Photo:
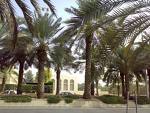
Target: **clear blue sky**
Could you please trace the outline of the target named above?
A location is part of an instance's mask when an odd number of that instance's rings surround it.
[[[76,0],[51,0],[56,9],[56,14],[57,12],[58,17],[62,17],[64,21],[65,20],[68,19],[71,15],[65,12],[64,9],[66,8],[70,8],[71,6],[76,7],[77,7]],[[24,16],[23,15],[20,10],[18,6],[16,5],[14,1],[13,1],[15,8],[16,14],[20,16]],[[45,7],[46,5],[41,1],[43,0],[38,0],[41,7]],[[29,7],[33,12],[33,8],[32,5],[29,5]],[[29,0],[25,0],[26,3],[29,4],[30,4]]]
[[[68,18],[69,18],[70,14],[67,13],[63,10],[66,8],[70,8],[72,6],[77,7],[76,0],[52,0],[54,5],[56,6],[56,8],[58,16],[62,17],[63,19],[64,20]]]

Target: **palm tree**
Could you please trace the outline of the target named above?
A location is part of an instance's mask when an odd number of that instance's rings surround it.
[[[54,38],[57,32],[60,31],[61,27],[60,29],[60,24],[61,18],[60,18],[55,21],[54,22],[53,15],[45,15],[43,16],[38,17],[36,16],[33,23],[34,33],[33,39],[35,44],[35,49],[36,47],[35,53],[37,57],[38,61],[38,81],[37,92],[37,96],[38,98],[42,98],[43,97],[44,89],[44,65],[46,65],[47,60],[48,62],[47,55],[47,51],[50,51],[50,46],[51,42]]]
[[[95,25],[97,22],[97,20],[99,20],[98,22],[104,19],[105,15],[110,11],[116,6],[121,4],[125,2],[127,0],[117,1],[109,1],[93,0],[95,1],[87,0],[78,0],[78,5],[79,5],[78,9],[73,7],[69,9],[66,9],[66,11],[74,15],[70,20],[66,21],[69,27],[65,30],[64,34],[69,36],[68,37],[69,38],[64,37],[66,38],[65,43],[68,39],[71,41],[68,41],[70,46],[72,46],[75,41],[78,41],[78,48],[79,47],[83,47],[83,40],[84,38],[86,47],[84,47],[86,52],[86,58],[85,77],[85,84],[84,93],[83,97],[86,99],[91,98],[91,93],[90,95],[91,89],[91,68],[91,47],[94,34],[95,30]],[[100,25],[99,28],[103,26],[102,25],[106,23],[106,22]],[[70,40],[70,37],[74,37],[72,38]],[[96,18],[94,17],[98,17],[98,19]],[[79,46],[80,45],[82,45],[82,46]],[[108,20],[107,22],[109,22]],[[81,42],[82,44],[80,44]],[[69,32],[69,35],[68,34]]]
[[[135,47],[134,40],[135,42],[136,37],[129,39],[129,38],[125,36],[129,34],[122,32],[122,27],[116,24],[111,24],[108,28],[107,25],[104,29],[104,32],[100,33],[99,32],[100,42],[99,48],[102,48],[105,52],[105,54],[104,55],[106,59],[103,60],[106,62],[106,66],[108,69],[106,73],[105,74],[107,75],[107,79],[108,79],[114,75],[114,73],[118,72],[120,73],[120,77],[122,82],[122,89],[123,87],[122,93],[123,97],[125,93],[126,92],[126,97],[127,95],[128,87],[129,81],[131,76],[129,75],[135,76],[139,78],[139,73],[143,68],[147,66],[147,62],[145,62],[145,59],[140,55],[142,54],[147,56],[148,54],[146,50],[145,52],[144,45],[142,44],[146,44],[146,43],[149,39],[146,40],[141,43],[136,45],[136,48]],[[101,55],[99,54],[99,56],[103,56]],[[131,64],[136,64],[134,65]],[[105,79],[106,81],[106,76]],[[120,30],[121,28],[121,32]],[[126,89],[127,91],[125,91]],[[129,43],[126,43],[127,42]],[[138,48],[137,46],[138,45]],[[108,81],[109,83],[109,80]]]
[[[17,94],[22,94],[22,82],[23,78],[24,68],[25,63],[28,63],[30,66],[30,60],[29,55],[32,51],[32,38],[29,37],[22,33],[20,33],[17,39],[16,46],[14,50],[12,51],[13,46],[14,42],[13,44],[13,39],[9,37],[6,36],[5,38],[1,39],[1,46],[0,44],[1,48],[2,46],[1,51],[7,56],[9,57],[5,60],[6,59],[1,59],[4,60],[6,63],[7,65],[12,66],[16,63],[19,63],[19,74],[18,79]]]
[[[138,47],[135,49],[133,49],[133,48],[129,50],[128,46],[126,47],[122,47],[117,49],[115,53],[115,57],[114,58],[112,57],[113,62],[112,63],[111,65],[114,65],[113,68],[111,67],[107,70],[107,74],[108,72],[110,73],[119,71],[120,72],[120,76],[122,79],[122,74],[123,74],[125,78],[124,77],[125,81],[125,91],[123,93],[125,92],[125,95],[123,94],[125,97],[126,98],[127,98],[127,94],[129,91],[129,81],[133,80],[130,78],[137,77],[139,80],[140,74],[138,74],[141,70],[142,69],[146,68],[149,63],[148,64],[149,60],[150,59],[146,59],[150,57],[148,52],[145,53],[143,49],[143,47]],[[123,82],[122,85],[123,87]]]
[[[12,75],[11,74],[19,75],[18,74],[15,70],[8,68],[6,68],[0,71],[0,75],[1,75],[3,79],[2,80],[2,85],[0,91],[0,92],[4,92],[7,79],[8,78]]]
[[[10,33],[10,37],[13,37],[14,39],[14,43],[15,41],[16,42],[18,31],[18,26],[17,24],[15,12],[16,12],[15,8],[16,6],[13,6],[13,5],[12,1],[8,0],[1,0],[0,3],[0,12],[1,20],[5,23],[7,22],[8,29]],[[16,0],[14,1],[15,3],[16,1],[17,7],[18,5],[21,10],[27,23],[29,29],[31,33],[33,33],[33,29],[32,20],[33,20],[32,15],[32,11],[28,8],[29,4],[27,4],[22,0]],[[40,15],[40,7],[37,1],[38,0],[30,0],[30,1],[32,5],[35,9],[38,14]],[[47,4],[52,12],[54,15],[55,13],[55,9],[53,5],[52,5],[50,0],[43,0],[43,2]],[[14,44],[15,47],[15,43]]]
[[[50,55],[52,59],[51,63],[54,65],[56,72],[56,78],[57,82],[56,87],[56,95],[59,95],[60,93],[60,78],[61,70],[64,69],[65,69],[64,65],[65,67],[66,65],[66,69],[69,64],[70,66],[73,60],[73,56],[72,58],[71,54],[66,47],[61,46],[63,45],[58,45],[53,48],[53,52],[51,53],[50,54]]]

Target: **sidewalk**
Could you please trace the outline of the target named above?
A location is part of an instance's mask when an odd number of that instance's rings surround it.
[[[6,103],[2,100],[0,100],[0,109],[5,109],[5,108],[7,109],[15,107],[20,108],[18,109],[24,108],[22,109],[27,108],[32,109],[36,108],[36,109],[40,108],[41,110],[41,108],[46,109],[55,108],[59,109],[58,108],[62,109],[60,108],[126,108],[126,104],[107,104],[103,103],[100,101],[96,99],[88,100],[84,100],[82,99],[78,100],[74,100],[73,103],[67,104],[63,101],[59,102],[61,103],[55,104],[48,104],[46,100],[47,99],[33,99],[32,102],[28,103]],[[135,108],[135,104],[131,101],[129,101],[129,108]],[[138,108],[150,108],[150,105],[138,105]]]

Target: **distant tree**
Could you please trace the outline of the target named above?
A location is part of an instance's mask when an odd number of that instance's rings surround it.
[[[24,75],[26,76],[24,76],[25,80],[27,83],[31,83],[34,82],[33,77],[35,75],[33,75],[31,70],[27,71]]]
[[[50,68],[46,67],[44,69],[44,83],[46,83],[50,81],[52,76],[52,72]],[[35,82],[38,82],[38,73],[37,71],[35,78]]]
[[[52,72],[50,68],[44,68],[44,73],[45,83],[49,82],[52,76]]]

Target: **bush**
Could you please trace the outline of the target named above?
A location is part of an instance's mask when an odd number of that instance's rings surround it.
[[[5,90],[16,90],[17,89],[17,85],[11,84],[6,84],[5,86]]]
[[[0,98],[2,99],[6,102],[31,102],[32,100],[33,99],[29,96],[21,96],[23,95],[17,96],[12,96],[8,95],[10,96],[4,96]]]
[[[52,93],[53,91],[53,86],[51,85],[45,85],[44,89],[45,88],[44,92],[45,90],[45,93]]]
[[[107,104],[125,104],[126,103],[124,99],[121,97],[110,95],[104,95],[99,97],[98,98],[98,99]]]
[[[29,84],[22,85],[22,91],[26,93],[33,93],[37,91],[37,83],[27,83]],[[52,93],[53,89],[52,91],[53,86],[51,85],[47,85],[45,84],[44,88],[46,89],[44,89],[45,93]],[[49,84],[50,84],[50,83],[49,82]]]
[[[81,98],[77,95],[67,95],[62,97],[66,98],[77,99]]]
[[[45,83],[45,85],[53,85],[53,81],[47,81],[49,82]]]
[[[59,103],[61,100],[62,99],[58,96],[48,96],[47,101],[49,103]]]
[[[29,84],[25,85],[22,85],[22,91],[26,93],[30,93],[33,92],[32,89],[32,85],[27,85]]]
[[[148,98],[145,96],[140,96],[138,97],[137,98],[137,102],[139,105],[150,104],[150,99],[146,99]]]
[[[73,102],[73,99],[71,98],[64,98],[66,104],[67,103],[68,104]]]

